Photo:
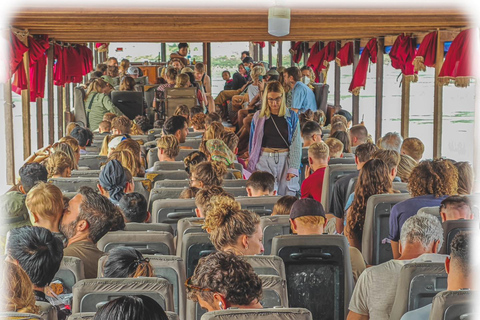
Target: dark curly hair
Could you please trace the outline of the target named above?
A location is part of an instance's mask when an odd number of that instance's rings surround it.
[[[200,291],[187,286],[188,298],[196,302],[199,296],[204,300],[208,302],[213,302],[213,296],[214,292],[222,294],[229,303],[234,305],[245,306],[250,304],[255,300],[260,301],[262,294],[262,283],[252,266],[240,257],[228,252],[216,252],[200,259],[198,264],[191,279],[191,285],[204,289],[209,289],[209,291]]]
[[[351,206],[351,210],[347,218],[346,229],[347,236],[356,240],[361,244],[366,212],[367,202],[370,196],[378,194],[384,194],[392,191],[392,182],[389,176],[389,169],[386,163],[380,159],[372,159],[365,163],[360,172],[355,188],[355,193],[354,200]]]
[[[412,169],[408,183],[408,189],[413,198],[423,195],[433,195],[436,197],[440,197],[446,195],[453,195],[457,194],[458,184],[458,171],[454,165],[449,160],[439,159],[429,160],[421,161],[417,166]]]

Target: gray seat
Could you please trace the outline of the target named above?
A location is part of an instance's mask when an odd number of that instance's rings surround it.
[[[173,286],[168,280],[155,277],[143,277],[139,278],[115,279],[110,278],[81,280],[80,282],[76,283],[73,289],[73,294],[72,313],[85,312],[96,312],[98,308],[102,306],[109,301],[113,300],[121,296],[130,295],[145,295],[155,300],[165,311],[174,311]]]
[[[154,185],[154,189],[161,188],[169,188],[188,187],[189,185],[189,180],[185,179],[186,180],[164,180],[156,181]],[[246,184],[247,180],[239,179],[236,180],[232,179],[228,179],[223,181],[223,183],[222,187],[246,187]]]
[[[265,250],[264,254],[267,255],[271,254],[272,241],[275,236],[284,235],[290,234],[290,223],[288,215],[278,215],[274,216],[265,216],[261,217],[260,222],[261,229],[263,230],[263,240],[264,250]]]
[[[394,182],[393,181],[392,186],[394,190],[398,190],[402,193],[408,193],[407,184],[408,183],[400,182]]]
[[[160,199],[153,202],[152,207],[150,211],[152,216],[152,223],[161,223],[176,224],[180,218],[196,217],[194,209],[196,208],[194,199]]]
[[[205,313],[201,318],[201,320],[245,320],[249,319],[268,320],[313,320],[312,315],[309,310],[302,308],[266,308],[262,309],[228,309]]]
[[[84,265],[80,258],[68,256],[64,256],[59,269],[55,275],[52,282],[56,280],[60,280],[63,284],[65,293],[72,293],[72,289],[75,283],[85,278]]]
[[[149,150],[147,154],[147,159],[148,167],[152,167],[155,162],[159,161],[158,156],[158,149],[159,148],[155,147]],[[177,161],[183,161],[183,160],[186,156],[192,152],[197,151],[199,150],[197,149],[181,149],[180,148],[178,156],[174,159]]]
[[[100,239],[97,243],[98,249],[102,251],[107,252],[116,247],[121,246],[126,246],[133,247],[143,254],[155,254],[172,255],[174,252],[173,236],[170,232],[154,231],[112,231],[114,232],[109,232]]]
[[[94,177],[98,178],[101,171],[100,169],[96,170],[72,170],[71,175],[72,178],[77,177]]]
[[[290,235],[277,236],[272,241],[272,252],[282,258],[285,264],[288,294],[289,306],[306,308],[312,312],[314,319],[345,319],[348,311],[348,306],[353,288],[353,277],[348,243],[346,237],[342,235],[310,235],[306,236]],[[322,299],[317,298],[320,291],[322,295]]]
[[[98,190],[97,186],[98,182],[98,175],[96,178],[90,177],[86,177],[64,178],[53,178],[48,180],[55,185],[63,192],[78,192],[79,189],[84,186],[87,186],[95,190]]]
[[[86,148],[85,148],[87,152],[87,154],[96,154],[98,155],[100,153],[101,149],[99,146],[86,146]]]
[[[276,203],[282,196],[262,196],[258,197],[239,197],[235,199],[241,204],[242,209],[253,211],[261,216],[270,215],[273,211],[273,207]]]
[[[193,87],[191,88],[165,88],[165,116],[172,116],[177,106],[183,104],[190,108],[197,105],[197,88]]]
[[[439,211],[440,207],[438,206],[435,206],[431,207],[424,207],[420,208],[417,212],[417,214],[422,213],[430,214],[436,217],[441,223],[442,221],[442,219]]]
[[[288,307],[288,297],[286,280],[276,275],[264,275],[260,274],[259,277],[262,282],[262,298],[260,302],[264,308],[282,307]]]
[[[343,153],[343,157],[346,158],[355,158],[355,155],[352,153]]]
[[[35,304],[39,309],[39,313],[44,320],[58,320],[57,309],[56,307],[51,304],[47,302],[36,301]]]
[[[340,164],[355,164],[355,158],[350,157],[346,158],[344,157],[342,158],[331,158],[328,162],[329,165]]]
[[[185,169],[185,165],[183,161],[156,161],[153,166],[155,171],[162,170],[183,170]]]
[[[146,173],[146,177],[152,181],[154,183],[157,181],[168,179],[171,180],[184,180],[189,178],[188,175],[185,170],[158,170]]]
[[[473,312],[473,305],[476,301],[475,297],[476,293],[469,290],[460,290],[458,291],[444,291],[439,293],[433,298],[432,309],[430,315],[429,320],[455,320],[459,319],[464,320],[470,320],[477,319],[478,314]]]
[[[180,194],[187,188],[182,187],[174,188],[170,187],[168,188],[159,188],[157,189],[155,188],[151,190],[148,200],[148,206],[149,210],[151,210],[155,201],[163,199],[179,199]]]
[[[94,317],[96,313],[97,312],[85,312],[83,313],[77,313],[73,314],[68,317],[68,320],[92,320]]]
[[[193,217],[189,218],[183,218],[177,221],[176,251],[176,255],[181,257],[181,251],[183,239],[183,236],[188,233],[199,232],[207,232],[202,227],[204,220],[203,218]]]
[[[96,170],[100,169],[101,166],[106,163],[107,159],[107,156],[93,155],[80,155],[80,157],[78,165],[81,167],[87,167],[92,170]]]
[[[185,261],[186,270],[186,274],[187,278],[192,276],[195,268],[198,263],[199,259],[207,255],[216,251],[215,247],[211,242],[207,233],[201,232],[193,232],[191,233],[187,233],[183,235],[181,254],[182,259]]]
[[[0,320],[4,320],[17,319],[21,320],[34,319],[42,319],[42,317],[40,315],[28,313],[10,312],[0,312]]]
[[[167,224],[161,223],[146,223],[128,222],[130,223],[126,223],[124,231],[159,231],[168,232],[172,234],[173,236],[173,230],[171,226]]]
[[[278,276],[286,281],[286,276],[284,263],[282,259],[275,255],[254,255],[252,256],[242,256],[253,268],[258,275],[271,275]]]
[[[447,276],[445,269],[444,263],[432,262],[422,262],[420,263],[408,263],[402,267],[397,283],[397,288],[394,302],[390,316],[390,320],[400,320],[405,313],[422,307],[431,303],[434,296],[438,293],[447,289]]]
[[[390,243],[386,241],[389,233],[389,220],[392,207],[397,203],[410,198],[410,194],[388,194],[374,195],[369,198],[367,203],[364,227],[362,238],[362,253],[367,265],[377,265],[384,262],[393,259],[392,249]]]
[[[185,267],[183,261],[180,257],[171,255],[144,255],[144,258],[148,258],[154,270],[154,276],[168,280],[173,288],[174,309],[181,319],[185,319],[186,290],[184,284],[186,280]],[[108,256],[102,256],[98,263],[98,274],[103,275],[105,261],[107,260]]]
[[[322,191],[321,202],[324,208],[329,208],[329,204],[330,198],[335,182],[340,178],[345,175],[356,172],[357,168],[355,164],[334,164],[328,166],[325,171],[324,176],[325,177],[323,181]]]
[[[193,149],[198,149],[202,140],[201,136],[200,138],[196,138],[186,139],[186,141],[185,142],[180,144],[180,147],[190,147]]]
[[[474,231],[472,232],[478,231],[479,227],[479,222],[476,220],[467,220],[461,219],[463,220],[456,220],[446,221],[442,223],[444,239],[442,247],[439,252],[440,253],[449,255],[451,250],[451,243],[453,239],[459,232],[464,231]]]

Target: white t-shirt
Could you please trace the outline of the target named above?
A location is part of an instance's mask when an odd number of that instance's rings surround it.
[[[395,298],[397,282],[401,269],[406,263],[431,261],[434,262],[444,262],[446,255],[432,254],[424,254],[417,258],[412,260],[391,260],[382,264],[368,268],[361,274],[356,284],[349,307],[349,310],[361,315],[368,315],[370,320],[377,320],[389,319],[391,311]]]
[[[247,92],[249,97],[249,101],[252,101],[255,96],[259,93],[259,88],[258,86],[250,85],[249,87],[248,85]]]

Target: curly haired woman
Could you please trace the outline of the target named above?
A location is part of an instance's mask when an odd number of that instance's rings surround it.
[[[434,160],[427,160],[420,162],[417,166],[412,169],[408,183],[408,189],[412,198],[405,200],[394,205],[391,211],[389,221],[390,229],[388,238],[390,239],[394,258],[396,259],[400,256],[399,245],[400,231],[405,221],[410,217],[416,214],[419,209],[425,207],[439,206],[446,197],[457,194],[458,184],[458,170],[449,160],[439,159]]]

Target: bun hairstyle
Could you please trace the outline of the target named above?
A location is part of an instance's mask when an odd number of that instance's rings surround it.
[[[251,236],[255,233],[257,226],[260,222],[260,218],[256,213],[246,210],[242,210],[240,204],[232,198],[223,196],[215,196],[211,198],[209,211],[204,224],[203,228],[209,231],[211,240],[217,250],[221,251],[227,246],[235,246],[238,238],[243,235]]]
[[[215,161],[207,162],[209,161],[204,161],[195,166],[192,171],[195,175],[196,180],[201,181],[205,187],[212,186],[221,186],[223,183],[223,178],[227,171],[227,167],[223,162]]]
[[[185,171],[190,175],[196,165],[204,161],[208,161],[206,155],[202,152],[198,151],[194,151],[187,155],[183,160],[185,167]]]

